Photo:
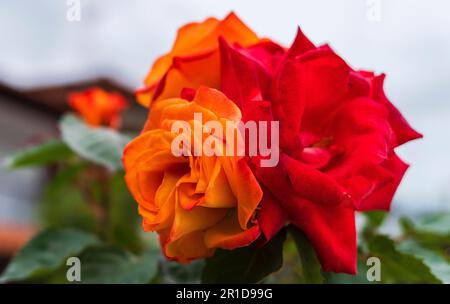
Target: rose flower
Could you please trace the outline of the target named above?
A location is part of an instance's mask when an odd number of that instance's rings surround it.
[[[254,174],[263,192],[253,224],[261,230],[258,243],[263,244],[272,238],[286,223],[291,223],[304,232],[312,244],[325,271],[356,273],[356,251],[355,211],[382,210],[389,211],[392,199],[408,167],[395,153],[395,148],[411,140],[421,137],[406,121],[401,114],[387,98],[383,90],[384,75],[377,76],[370,72],[354,70],[327,45],[317,47],[299,31],[291,47],[286,48],[266,39],[258,41],[241,21],[235,21],[239,26],[225,33],[209,29],[208,42],[197,44],[198,39],[203,42],[208,21],[186,27],[198,30],[180,30],[173,51],[157,61],[146,79],[146,88],[137,93],[147,98],[146,104],[153,100],[149,120],[157,119],[161,112],[160,104],[171,103],[161,98],[174,98],[194,92],[201,86],[208,86],[219,90],[228,97],[226,104],[234,103],[240,110],[242,121],[279,121],[279,164],[274,167],[262,167],[259,155],[240,159],[254,172],[245,174],[252,177],[252,183],[240,185],[254,189]],[[130,188],[145,190],[147,199],[151,198],[156,190],[151,177],[133,178],[139,182],[130,182],[130,176],[136,176],[136,167],[128,164],[126,168]],[[176,50],[181,40],[196,51],[191,56],[179,58]],[[144,144],[130,144],[125,155],[144,153]],[[190,253],[190,242],[178,243],[178,255]],[[153,205],[147,203],[149,209],[140,210],[146,220],[159,212],[150,210]],[[204,54],[219,57],[205,64],[201,64]],[[216,94],[218,101],[212,94],[209,103],[219,105],[223,97]],[[160,231],[166,243],[171,233]],[[149,161],[142,168],[160,163]],[[144,198],[136,197],[143,207]],[[213,24],[225,24],[229,18]],[[243,33],[253,39],[242,39]],[[145,130],[141,137],[148,136]],[[156,178],[158,184],[162,176]]]
[[[383,90],[384,76],[377,76],[369,72],[352,70],[329,46],[316,47],[299,31],[293,45],[287,50],[266,44],[260,44],[247,48],[231,46],[222,40],[221,47],[221,87],[223,92],[241,108],[243,119],[264,120],[278,120],[280,124],[280,162],[276,168],[263,168],[254,162],[253,170],[261,183],[270,193],[258,216],[258,222],[266,238],[270,239],[284,224],[285,218],[303,231],[312,243],[325,271],[356,273],[356,252],[355,211],[382,210],[389,211],[393,196],[408,166],[396,155],[394,148],[406,142],[422,136],[413,130],[395,107],[387,99]]]
[[[195,156],[192,148],[187,156],[174,156],[171,146],[177,135],[172,130],[173,121],[188,121],[193,125],[200,122],[193,120],[195,113],[201,113],[205,122],[211,121],[224,122],[229,120],[236,122],[240,121],[241,115],[239,108],[216,89],[200,88],[192,101],[179,98],[161,100],[154,104],[143,132],[127,146],[124,152],[123,160],[126,172],[126,182],[139,206],[139,212],[143,219],[144,231],[155,231],[159,233],[161,245],[167,258],[183,262],[211,256],[216,248],[231,249],[248,245],[261,235],[259,227],[254,219],[257,206],[261,202],[262,191],[256,179],[244,159],[232,156]],[[226,133],[221,140],[226,144]]]
[[[68,103],[83,119],[86,123],[94,127],[102,125],[117,129],[120,128],[121,123],[121,119],[120,115],[122,111],[126,109],[128,105],[125,99],[121,94],[114,92],[109,93],[99,88],[92,88],[82,92],[71,93],[68,98]]]

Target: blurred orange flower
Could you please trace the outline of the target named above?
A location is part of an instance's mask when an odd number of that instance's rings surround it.
[[[179,29],[176,39],[171,51],[157,59],[146,78],[144,82],[144,87],[137,91],[137,98],[140,103],[145,106],[149,106],[153,100],[158,100],[167,98],[178,97],[183,88],[191,88],[196,89],[201,85],[219,89],[220,87],[220,62],[218,38],[221,37],[230,44],[238,44],[242,46],[247,46],[258,42],[259,40],[255,33],[244,24],[234,13],[231,13],[221,21],[215,18],[209,18],[200,23],[191,23],[184,26]]]
[[[172,153],[171,146],[174,138],[178,136],[171,128],[174,121],[187,121],[193,129],[195,124],[200,124],[199,120],[194,120],[194,114],[202,113],[203,122],[214,121],[223,124],[230,121],[237,122],[241,120],[241,112],[237,106],[219,91],[201,86],[192,101],[179,98],[160,100],[154,104],[143,132],[125,148],[123,159],[126,174],[125,178],[128,186],[139,206],[139,212],[143,219],[143,227],[145,231],[155,231],[159,233],[161,245],[167,258],[184,263],[194,259],[211,256],[216,248],[232,249],[248,245],[260,236],[260,229],[255,220],[255,211],[262,198],[262,190],[247,163],[242,157],[232,156],[195,156],[194,150],[189,150],[187,156],[176,156]],[[202,124],[204,137],[212,132]],[[226,133],[219,141],[226,145]]]
[[[69,105],[81,116],[86,123],[94,127],[102,125],[117,129],[121,127],[121,119],[120,115],[122,111],[128,107],[128,104],[123,96],[116,92],[107,92],[99,88],[92,88],[85,91],[70,94],[68,98]]]

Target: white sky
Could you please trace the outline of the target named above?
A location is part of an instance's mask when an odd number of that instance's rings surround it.
[[[222,0],[129,0],[81,0],[81,22],[69,22],[66,18],[67,5],[65,0],[0,0],[0,81],[23,88],[74,81],[97,76],[108,76],[132,88],[138,87],[156,57],[170,49],[177,28],[186,22],[203,19],[211,15],[222,17],[232,10],[260,35],[269,37],[288,46],[294,37],[298,24],[315,43],[329,43],[353,68],[364,68],[388,73],[386,90],[391,99],[402,111],[414,127],[426,135],[424,140],[412,143],[400,149],[402,157],[412,165],[398,193],[396,208],[426,210],[433,208],[450,208],[450,57],[450,2],[445,0],[381,0],[381,22],[370,22],[367,17],[368,8],[366,0]]]

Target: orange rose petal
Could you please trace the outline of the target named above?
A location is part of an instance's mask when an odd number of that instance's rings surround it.
[[[236,199],[231,189],[226,176],[221,166],[220,161],[216,161],[215,167],[212,176],[210,177],[208,185],[204,197],[199,205],[202,206],[212,208],[231,208],[236,206]]]
[[[174,156],[170,149],[163,151],[159,151],[155,153],[153,151],[147,152],[141,155],[142,158],[145,158],[145,161],[140,162],[140,171],[161,171],[167,169],[173,168],[182,164],[186,164],[187,168],[188,161],[186,157],[180,156]]]
[[[179,104],[186,104],[187,102],[188,101],[178,98],[171,98],[173,99],[168,99],[159,101],[154,103],[151,110],[151,114],[148,117],[145,125],[143,131],[144,132],[154,129],[158,128],[162,119],[161,118],[162,115],[164,110],[169,106]]]
[[[211,157],[207,156],[203,156],[201,157],[201,161],[200,163],[203,171],[208,182],[213,175],[214,169],[216,168],[217,158],[218,157],[213,156]]]
[[[205,258],[213,255],[214,249],[209,248],[205,246],[203,232],[194,232],[186,235],[179,239],[175,241],[163,243],[163,247],[164,253],[169,259],[176,260],[181,263],[187,263],[195,259],[201,258]]]
[[[169,228],[173,220],[174,210],[176,199],[176,184],[180,178],[182,174],[181,172],[173,171],[166,171],[162,182],[155,195],[155,204],[159,209],[159,211],[153,219],[152,224],[147,226],[152,228],[152,230],[160,230],[164,229]]]
[[[162,78],[172,64],[172,61],[175,56],[188,56],[200,51],[204,50],[205,44],[201,42],[208,34],[212,32],[219,22],[216,18],[209,18],[201,23],[190,23],[180,28],[178,31],[176,39],[171,51],[165,55],[162,56],[156,60],[150,72],[144,81],[147,86],[152,86]],[[213,47],[215,45],[210,45],[209,48]],[[198,45],[197,49],[194,45]],[[211,42],[210,40],[205,42]]]
[[[199,105],[208,109],[214,113],[220,118],[225,118],[229,120],[237,122],[241,120],[242,115],[240,110],[235,103],[228,99],[224,94],[217,90],[205,87],[200,87],[193,101]]]
[[[186,210],[190,211],[191,210],[196,206],[198,205],[202,197],[202,194],[195,193],[195,189],[196,185],[193,183],[184,183],[179,185],[177,189],[178,197],[178,201],[181,207]]]
[[[157,212],[150,212],[141,205],[139,207],[139,213],[144,217],[143,224],[145,231],[157,231],[169,228],[173,221],[174,209],[176,199],[175,196],[175,185],[180,175],[181,174],[168,171],[165,174],[162,182],[155,195],[154,202]]]
[[[212,158],[210,157],[202,157],[202,160],[197,162],[198,164],[196,170],[198,175],[198,179],[195,191],[197,193],[205,193],[208,186],[209,180],[209,179],[205,170],[205,167],[203,158]]]
[[[205,242],[207,247],[212,248],[216,248],[216,247],[230,250],[235,248],[247,246],[257,239],[260,235],[261,231],[257,225],[250,228],[244,231],[240,226],[236,213],[233,214],[225,218],[218,224],[209,229],[205,233]]]
[[[201,157],[192,157],[193,161],[191,164],[191,174],[195,173],[197,178],[196,193],[205,193],[207,189],[212,172],[215,165],[215,156],[203,156]]]
[[[170,241],[174,241],[189,233],[196,231],[203,230],[210,227],[214,225],[218,222],[225,216],[229,209],[216,209],[200,207],[193,208],[192,210],[188,211],[182,208],[179,203],[177,198],[177,202],[175,208],[175,216],[174,221],[171,232],[169,237]]]
[[[170,151],[160,151],[155,153],[150,153],[150,152],[141,154],[140,158],[145,159],[139,162],[139,170],[131,171],[129,177],[126,176],[126,180],[130,180],[132,193],[135,194],[135,199],[141,204],[151,211],[155,211],[156,209],[154,200],[156,192],[163,180],[164,174],[164,170],[167,169],[174,168],[184,163],[187,164],[186,158],[173,156]],[[132,172],[135,172],[133,176],[131,176]]]
[[[253,216],[256,209],[262,198],[263,192],[258,182],[250,169],[244,159],[238,160],[235,165],[234,165],[229,156],[225,158],[221,158],[223,167],[230,183],[230,185],[237,199],[238,215],[239,222],[242,229],[247,229],[249,222]],[[242,185],[246,185],[246,187],[242,187]]]
[[[155,103],[154,108],[152,108],[152,112],[147,121],[143,132],[158,128],[168,131],[171,131],[172,125],[177,121],[189,122],[191,128],[191,132],[194,133],[193,121],[195,117],[194,114],[201,114],[202,123],[212,120],[216,121],[219,118],[210,110],[195,103],[179,99],[170,99]],[[172,133],[173,137],[174,137],[178,134]],[[194,121],[199,123],[200,127],[200,121]]]
[[[238,167],[237,172],[237,181],[239,185],[245,184],[247,185],[246,189],[239,187],[237,196],[238,202],[238,214],[239,222],[242,228],[247,228],[247,226],[262,198],[263,194],[262,190],[258,182],[250,169],[247,164],[244,160],[240,160],[237,164]]]
[[[124,151],[123,161],[126,172],[125,180],[131,193],[138,203],[141,204],[150,211],[156,211],[153,202],[153,194],[159,185],[158,182],[162,177],[162,172],[158,173],[143,173],[142,168],[149,158],[155,154],[153,151],[157,151],[161,149],[162,151],[170,149],[170,137],[168,133],[161,130],[154,130],[142,134],[127,145]],[[167,155],[164,157],[173,162],[182,161],[180,157],[176,159],[171,155]],[[150,146],[153,150],[149,149]],[[157,168],[152,168],[156,170]]]
[[[188,121],[193,120],[196,114],[202,114],[202,122],[204,123],[211,120],[216,120],[218,119],[214,112],[209,109],[198,104],[194,101],[192,102],[187,102],[184,104],[175,105],[167,106],[164,111],[161,118],[163,120],[167,119],[170,120],[179,120]]]
[[[161,91],[155,100],[162,100],[167,98],[171,98],[179,96],[184,88],[191,88],[196,89],[202,85],[214,88],[220,88],[220,64],[219,53],[216,51],[211,53],[203,54],[199,56],[183,58],[177,57],[173,59],[173,65],[169,68],[164,80],[160,85],[161,87]]]
[[[176,189],[176,185],[179,180],[183,175],[182,171],[170,170],[166,170],[164,173],[164,177],[155,195],[155,205],[160,208],[164,206],[173,194],[175,194]]]
[[[234,13],[230,13],[224,20],[220,21],[215,18],[209,18],[200,23],[191,23],[179,29],[176,39],[171,51],[157,59],[145,80],[145,87],[137,92],[138,101],[145,106],[149,106],[155,96],[158,86],[162,79],[166,84],[160,99],[168,97],[175,97],[179,95],[183,87],[191,87],[196,88],[201,85],[206,85],[219,88],[220,75],[217,72],[220,63],[218,56],[218,38],[222,37],[230,44],[237,43],[246,46],[259,42],[259,40],[255,33],[248,28]],[[171,91],[165,91],[166,88]]]
[[[219,26],[221,28],[219,32],[221,33],[218,35],[224,37],[225,40],[231,44],[235,43],[239,43],[243,46],[248,46],[252,44],[257,43],[259,39],[255,33],[240,20],[234,12],[231,12],[223,21]]]
[[[143,205],[150,210],[154,210],[154,197],[157,190],[162,181],[163,177],[163,172],[139,171],[137,174],[137,184],[139,189],[139,193],[142,195],[143,201],[138,202]]]
[[[159,210],[157,214],[152,217],[145,217],[143,223],[144,231],[149,232],[158,231],[169,228],[173,220],[173,210],[174,204],[167,203]],[[174,202],[176,197],[172,194],[169,198],[169,202]]]
[[[136,170],[128,170],[125,176],[125,180],[130,191],[135,200],[139,203],[138,204],[143,206],[150,212],[156,212],[157,210],[153,203],[153,199],[152,201],[147,201],[146,199],[143,195],[140,190],[140,187],[138,182],[138,171]]]
[[[137,160],[141,154],[148,151],[148,149],[157,150],[167,150],[170,146],[174,135],[161,129],[157,129],[141,133],[141,134],[137,137],[129,143],[127,145],[124,150],[124,153],[122,159],[125,169],[129,169],[136,165]]]
[[[152,211],[146,208],[141,204],[139,205],[138,206],[138,213],[146,220],[150,222],[152,222],[156,216],[158,214],[154,211]]]
[[[258,38],[255,33],[248,28],[234,13],[230,13],[222,22],[215,18],[209,18],[200,23],[191,23],[181,27],[178,31],[176,39],[171,52],[159,58],[155,63],[145,81],[148,86],[152,86],[156,82],[160,80],[172,63],[173,58],[177,56],[191,56],[199,52],[205,52],[205,50],[213,50],[218,47],[218,43],[217,39],[222,36],[230,43],[237,42],[245,46],[258,42]]]

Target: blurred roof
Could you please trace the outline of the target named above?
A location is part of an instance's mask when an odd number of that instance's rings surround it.
[[[21,90],[12,87],[5,84],[0,83],[0,96],[9,97],[5,100],[10,100],[16,103],[18,102],[29,108],[33,108],[53,116],[59,116],[70,109],[67,103],[67,97],[71,92],[82,91],[92,87],[99,87],[109,91],[119,92],[127,99],[130,106],[124,113],[123,120],[123,129],[129,131],[139,131],[142,127],[146,117],[147,113],[146,109],[138,105],[135,101],[133,92],[128,88],[109,79],[105,78],[98,78],[96,79],[88,80],[60,85],[37,87],[29,89]]]

